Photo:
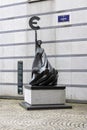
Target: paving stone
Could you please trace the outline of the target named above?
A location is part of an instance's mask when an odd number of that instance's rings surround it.
[[[19,103],[23,101],[19,100],[12,100],[0,99],[0,130],[87,130],[87,104],[69,104],[73,106],[73,108],[71,109],[55,109],[49,110],[51,109],[45,110],[30,110],[28,111],[22,108],[19,104]]]

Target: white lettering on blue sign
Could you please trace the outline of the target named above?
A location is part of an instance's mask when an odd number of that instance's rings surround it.
[[[70,20],[70,16],[68,15],[60,15],[62,16],[58,16],[58,22],[69,22]]]

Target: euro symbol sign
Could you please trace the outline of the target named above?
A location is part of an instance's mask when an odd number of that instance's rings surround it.
[[[34,16],[30,18],[29,23],[30,27],[34,30],[36,30],[40,29],[40,27],[35,25],[38,23],[36,22],[40,20],[40,18],[36,16]]]

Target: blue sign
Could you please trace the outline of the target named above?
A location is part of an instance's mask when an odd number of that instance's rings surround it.
[[[70,16],[68,15],[60,15],[62,16],[58,16],[58,22],[69,22],[70,20]]]

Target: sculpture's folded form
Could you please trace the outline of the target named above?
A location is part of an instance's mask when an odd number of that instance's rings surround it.
[[[50,64],[48,60],[45,52],[43,48],[41,48],[42,41],[40,40],[37,41],[36,39],[35,55],[35,57],[32,68],[32,78],[29,84],[31,84],[33,87],[33,85],[42,86],[51,85],[49,86],[53,85],[57,85],[58,71],[53,68]]]

